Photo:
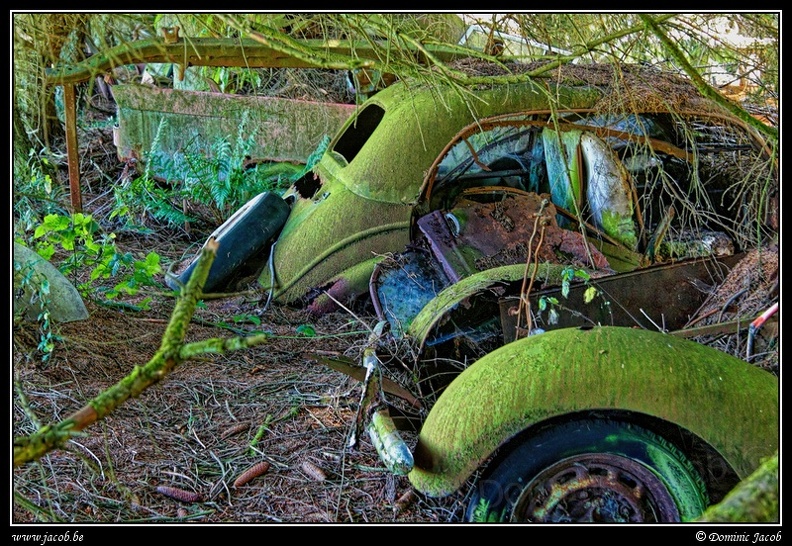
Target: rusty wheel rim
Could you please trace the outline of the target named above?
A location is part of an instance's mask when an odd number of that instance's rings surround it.
[[[565,459],[545,469],[527,484],[520,494],[512,513],[512,520],[530,522],[671,522],[681,520],[676,505],[667,488],[653,472],[639,462],[624,456],[613,454],[586,454]]]

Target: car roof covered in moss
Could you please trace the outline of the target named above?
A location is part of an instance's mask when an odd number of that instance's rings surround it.
[[[419,198],[421,184],[429,166],[460,129],[482,118],[515,112],[535,111],[549,115],[553,112],[576,110],[611,112],[692,111],[703,113],[716,111],[716,105],[700,95],[692,84],[684,78],[648,67],[633,65],[616,67],[612,65],[567,65],[532,78],[527,75],[541,68],[533,64],[495,65],[469,62],[456,65],[471,75],[473,87],[463,87],[441,79],[437,82],[406,80],[398,82],[381,91],[365,102],[357,113],[349,118],[331,142],[327,153],[316,169],[320,177],[338,177],[349,190],[363,197],[385,202],[414,204]]]

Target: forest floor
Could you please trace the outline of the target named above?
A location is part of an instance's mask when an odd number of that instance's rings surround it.
[[[314,361],[312,354],[358,356],[369,334],[361,323],[343,311],[310,322],[315,333],[308,338],[297,329],[308,322],[302,311],[272,306],[257,326],[236,324],[235,328],[271,332],[271,339],[261,346],[224,355],[203,356],[183,363],[157,384],[126,403],[63,450],[55,450],[36,463],[14,471],[15,493],[31,503],[15,504],[14,521],[129,522],[437,522],[453,520],[460,516],[461,496],[437,501],[414,496],[405,477],[395,477],[385,469],[366,436],[355,451],[347,447],[360,391],[357,382]],[[164,299],[145,312],[125,312],[89,304],[90,319],[62,325],[57,334],[63,339],[47,364],[25,359],[23,351],[15,351],[15,376],[31,410],[45,423],[66,417],[128,374],[134,365],[144,365],[157,352],[173,303]],[[237,335],[215,324],[234,324],[231,317],[254,312],[260,302],[239,297],[211,302],[196,312],[185,342]],[[263,460],[270,464],[267,472],[244,485],[235,488],[234,481],[245,471]],[[36,430],[16,401],[16,435]],[[180,493],[162,487],[185,491],[196,497],[192,502],[179,500]],[[357,317],[373,324],[376,320],[364,315]]]
[[[358,361],[376,317],[370,305],[313,318],[304,310],[272,305],[262,314],[266,299],[253,283],[233,295],[207,300],[196,310],[185,342],[268,332],[271,338],[263,345],[223,355],[202,356],[185,362],[159,382],[86,430],[84,436],[13,472],[12,523],[61,522],[145,523],[150,522],[249,523],[253,522],[322,523],[454,522],[462,516],[465,491],[444,500],[418,497],[405,478],[387,472],[365,434],[355,450],[347,446],[361,393],[358,382],[315,361],[316,355],[343,355]],[[103,306],[87,298],[88,320],[54,325],[59,341],[46,363],[37,349],[41,334],[34,323],[14,326],[12,355],[14,371],[13,436],[28,435],[45,424],[58,422],[150,360],[158,350],[176,300],[164,282],[145,311]],[[82,189],[83,211],[108,226],[113,185],[127,175],[112,143],[112,128],[102,111],[90,111],[95,126],[79,131]],[[187,248],[197,248],[208,234],[158,228],[150,234],[116,231],[116,248],[142,259],[149,252],[157,252],[165,265],[181,261]],[[234,481],[248,469],[266,460],[267,472],[235,488]],[[65,159],[59,167],[60,183],[69,188]],[[416,440],[405,433],[408,444]]]
[[[386,470],[366,436],[355,450],[347,447],[360,394],[360,383],[319,363],[316,355],[348,357],[358,362],[376,316],[366,304],[349,311],[337,311],[316,319],[301,310],[272,304],[261,314],[266,298],[253,284],[225,297],[205,300],[193,316],[186,342],[265,332],[272,334],[266,344],[221,355],[204,355],[187,361],[67,445],[13,471],[12,523],[68,522],[75,523],[433,523],[462,521],[470,485],[447,498],[433,499],[414,493],[406,477],[397,477]],[[13,328],[13,435],[22,436],[65,418],[155,356],[176,301],[163,284],[148,310],[137,311],[85,301],[91,318],[55,326],[59,340],[50,359],[42,362],[36,325]],[[81,165],[91,165],[82,173],[84,212],[106,219],[113,182],[121,178],[124,167],[116,158],[110,127],[80,132]],[[140,257],[153,250],[168,264],[182,260],[187,247],[201,243],[200,236],[159,229],[150,234],[117,232],[117,248]],[[777,374],[778,348],[772,331],[757,349],[768,348],[757,364]],[[765,309],[777,295],[778,286],[763,284],[754,309]],[[247,483],[235,486],[238,476],[263,461],[267,470]],[[721,337],[712,343],[735,353],[745,348]],[[68,187],[66,167],[61,165],[62,184]],[[408,433],[404,437],[411,447],[417,438]]]

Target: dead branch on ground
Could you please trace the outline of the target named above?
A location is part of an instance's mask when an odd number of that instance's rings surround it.
[[[14,439],[14,467],[36,460],[51,450],[61,447],[87,427],[108,415],[131,397],[137,397],[147,388],[161,381],[175,368],[184,361],[204,353],[220,353],[252,347],[263,343],[270,337],[266,334],[224,339],[210,339],[184,345],[185,336],[198,302],[203,296],[202,290],[217,252],[218,244],[213,238],[203,248],[195,270],[179,296],[159,349],[145,366],[136,366],[131,373],[90,401],[82,408],[58,423],[45,425],[31,435]]]

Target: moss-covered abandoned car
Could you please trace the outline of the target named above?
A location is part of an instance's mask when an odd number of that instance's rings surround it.
[[[432,496],[448,495],[474,478],[467,519],[479,521],[675,521],[695,519],[778,449],[779,387],[777,376],[721,351],[669,334],[687,325],[707,294],[697,286],[718,284],[745,251],[774,239],[776,226],[764,216],[779,180],[770,149],[756,131],[697,94],[686,81],[643,67],[569,67],[553,78],[481,84],[472,89],[399,81],[366,101],[333,138],[317,166],[282,198],[267,197],[268,206],[277,210],[257,252],[268,257],[258,280],[278,303],[310,305],[314,311],[361,296],[370,297],[381,320],[360,365],[324,359],[327,364],[365,380],[358,431],[366,429],[389,469],[407,475],[417,491]],[[410,449],[398,429],[417,431],[417,443]]]

